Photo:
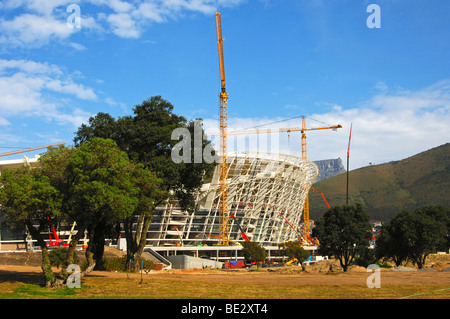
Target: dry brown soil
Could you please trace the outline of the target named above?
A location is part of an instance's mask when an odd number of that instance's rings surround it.
[[[339,269],[338,261],[333,260],[323,261],[307,267],[305,272],[299,267],[264,268],[260,271],[203,269],[151,271],[150,273],[135,273],[131,274],[114,272],[94,271],[82,279],[84,288],[77,292],[77,296],[88,298],[94,297],[181,298],[289,298],[363,298],[367,299],[376,298],[427,298],[450,299],[450,271],[440,271],[450,265],[450,255],[436,255],[430,257],[426,267],[437,271],[395,271],[382,269],[380,275],[381,289],[368,289],[367,284],[368,273],[364,267],[353,266],[345,273]],[[0,265],[0,294],[14,289],[23,284],[37,284],[42,277],[42,269],[36,266],[16,265]]]

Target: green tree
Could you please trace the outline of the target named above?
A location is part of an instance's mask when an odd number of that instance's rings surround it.
[[[407,260],[409,259],[409,252],[410,250],[408,238],[415,235],[411,233],[414,231],[412,214],[407,211],[402,211],[392,218],[391,221],[384,223],[381,229],[380,235],[377,239],[376,247],[376,251],[375,251],[377,258],[385,258],[390,259],[395,263],[397,267]]]
[[[122,219],[124,226],[127,243],[127,269],[138,269],[140,259],[146,244],[147,233],[151,223],[154,214],[156,210],[156,205],[164,198],[165,192],[160,189],[161,179],[157,178],[155,173],[146,168],[141,164],[135,164],[131,172],[134,185],[140,190],[137,195],[138,203],[135,209],[134,213]],[[133,226],[136,221],[136,225],[134,228]]]
[[[98,137],[106,139],[111,139],[115,141],[119,138],[120,132],[118,129],[116,121],[111,115],[107,113],[100,112],[95,116],[89,118],[87,125],[83,123],[78,129],[74,141],[76,146],[88,141],[92,140],[94,137]]]
[[[303,244],[299,241],[290,241],[279,245],[283,254],[287,256],[292,259],[297,258],[298,262],[302,263],[309,258],[311,254],[301,246]]]
[[[81,145],[96,137],[109,138],[115,141],[120,149],[128,154],[129,158],[134,162],[142,164],[144,168],[155,173],[159,184],[159,192],[154,197],[155,201],[147,213],[140,212],[138,222],[143,224],[142,231],[148,229],[156,206],[163,204],[167,200],[176,199],[183,210],[195,211],[195,194],[202,185],[204,180],[211,176],[216,164],[203,161],[195,163],[191,159],[191,163],[175,163],[171,157],[173,147],[180,141],[172,139],[172,132],[178,128],[187,128],[194,137],[194,122],[189,122],[183,117],[173,113],[173,105],[159,96],[154,96],[133,107],[133,115],[121,117],[116,120],[106,113],[99,113],[95,116],[90,118],[87,125],[83,124],[78,130],[74,140],[76,145]],[[131,231],[127,237],[127,241],[133,260],[139,260],[139,255],[146,243],[146,233],[142,232],[131,235]],[[207,146],[212,148],[209,141],[202,139],[202,150]],[[131,220],[125,230],[130,229]]]
[[[76,152],[76,148],[63,146],[49,148],[39,159],[39,168],[42,174],[48,178],[51,184],[58,192],[59,199],[61,204],[61,219],[71,225],[78,220],[80,221],[79,215],[84,212],[78,212],[71,204],[71,199],[73,187],[73,175],[69,174],[68,170],[68,166],[74,153]],[[74,254],[77,244],[84,234],[85,225],[80,223],[77,226],[77,232],[73,235],[67,251],[67,265],[75,263]]]
[[[381,235],[377,242],[377,256],[383,256],[387,258],[392,258],[398,267],[402,262],[408,260],[414,262],[419,268],[423,268],[428,255],[442,248],[447,249],[448,245],[450,210],[442,206],[425,206],[416,209],[414,212],[403,211],[399,213],[389,222],[383,225]]]
[[[74,252],[77,244],[87,230],[89,237],[89,244],[85,254],[90,266],[85,272],[89,272],[94,266],[98,269],[102,269],[105,235],[111,236],[117,230],[115,226],[120,222],[124,222],[128,247],[127,251],[128,255],[127,261],[131,261],[135,268],[146,241],[146,235],[157,203],[165,193],[160,190],[160,181],[154,173],[139,164],[131,162],[126,153],[120,150],[113,140],[94,137],[75,148],[60,147],[51,149],[40,158],[40,168],[49,178],[52,184],[59,190],[63,209],[65,221],[70,224],[76,222],[77,232],[72,238],[67,255],[67,264],[73,263]],[[134,222],[138,223],[136,229],[132,228]]]
[[[74,141],[77,146],[95,137],[110,138],[116,142],[120,149],[126,152],[133,161],[143,164],[147,168],[156,173],[157,177],[161,179],[161,188],[166,191],[166,198],[171,190],[182,208],[191,211],[195,209],[194,193],[202,186],[203,181],[211,175],[216,164],[203,161],[196,163],[191,159],[191,163],[175,163],[172,159],[172,149],[180,141],[172,139],[172,132],[179,128],[187,128],[194,137],[194,121],[188,121],[182,116],[173,113],[174,106],[160,96],[154,96],[135,106],[133,110],[134,115],[121,117],[115,120],[108,114],[100,113],[90,119],[87,125],[83,124],[78,130]],[[202,139],[202,150],[207,146],[211,146],[209,141]],[[204,135],[203,129],[200,134]],[[161,198],[161,202],[166,199]]]
[[[267,258],[267,253],[263,247],[258,243],[254,241],[244,241],[242,244],[243,248],[243,252],[244,256],[247,261],[255,261],[257,265],[258,269],[259,268],[259,264]]]
[[[434,235],[436,235],[436,240],[429,246],[434,246],[433,250],[448,251],[450,248],[450,209],[442,205],[429,205],[420,207],[415,210],[414,213],[420,216],[429,217],[436,223],[435,227]],[[432,233],[434,232],[430,231]]]
[[[320,242],[319,251],[321,254],[333,256],[339,259],[341,266],[345,272],[349,265],[353,262],[358,250],[362,246],[367,246],[371,231],[371,226],[369,220],[369,216],[360,203],[355,205],[347,205],[334,207],[327,211],[324,215],[316,221],[316,225],[313,231],[313,236],[318,238]]]
[[[69,203],[75,214],[74,219],[81,228],[87,228],[89,240],[86,252],[86,257],[89,264],[88,272],[98,264],[98,268],[102,268],[103,253],[105,236],[106,231],[115,225],[119,221],[132,215],[139,203],[138,195],[139,190],[133,179],[133,166],[125,152],[120,151],[116,144],[111,139],[95,138],[89,142],[82,144],[72,156],[68,165],[67,172],[71,177],[72,183],[70,192]]]
[[[58,279],[52,271],[49,255],[49,251],[45,239],[44,232],[49,232],[53,222],[60,216],[61,209],[61,204],[58,192],[50,183],[49,178],[42,174],[40,170],[31,170],[30,167],[26,166],[15,170],[6,170],[0,177],[0,203],[1,211],[9,225],[16,228],[26,228],[29,232],[34,240],[36,240],[42,252],[42,268],[45,278],[46,286],[55,286],[60,285],[62,281]]]

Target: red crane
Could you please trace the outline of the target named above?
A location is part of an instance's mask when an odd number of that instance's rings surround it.
[[[239,223],[238,223],[234,214],[230,214],[230,217],[236,220],[236,223],[240,231],[241,235],[245,241],[249,241],[249,239],[241,227]]]
[[[311,192],[315,192],[320,193],[324,200],[328,208],[329,210],[330,208],[330,206],[327,201],[324,195],[321,191],[313,189],[311,189]]]

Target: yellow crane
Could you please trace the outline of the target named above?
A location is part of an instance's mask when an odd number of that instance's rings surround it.
[[[220,170],[220,179],[221,191],[219,201],[219,245],[225,246],[229,246],[229,219],[228,196],[228,168],[227,159],[228,155],[227,140],[227,130],[228,126],[227,111],[227,105],[228,95],[226,91],[225,74],[224,64],[223,45],[221,18],[221,15],[218,10],[215,14],[216,29],[220,71],[221,83],[221,88],[219,96],[220,102],[220,145],[222,158],[221,159],[219,168]]]
[[[327,129],[331,129],[335,131],[339,128],[342,128],[342,126],[338,125],[322,127],[308,128],[306,127],[305,116],[302,116],[302,126],[300,127],[269,129],[245,130],[228,132],[228,135],[236,135],[259,134],[272,133],[285,132],[287,133],[300,131],[302,134],[301,140],[302,144],[302,159],[307,159],[306,131],[323,130]],[[304,233],[308,236],[310,236],[309,207],[309,197],[307,194],[305,201],[303,209],[304,227]],[[218,133],[214,133],[210,136],[215,136],[219,135]]]

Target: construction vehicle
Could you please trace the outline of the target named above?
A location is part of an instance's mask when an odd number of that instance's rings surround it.
[[[64,242],[64,240],[60,239],[59,235],[54,226],[51,222],[50,224],[49,241],[46,243],[47,247],[69,247],[70,244],[72,240],[72,238],[76,224],[76,222],[74,221],[71,228],[67,242]],[[82,250],[87,248],[87,244],[89,240],[87,238],[87,232],[85,232],[82,246]],[[52,234],[53,236],[55,238],[52,238]],[[48,220],[50,221],[49,217]]]
[[[51,232],[49,232],[49,240],[46,244],[47,247],[58,247],[62,245],[62,242],[59,237],[53,225],[51,225],[50,228]],[[53,240],[51,234],[53,234],[54,238]]]
[[[294,258],[285,263],[285,266],[296,266],[295,262],[296,263],[298,262],[297,258]]]
[[[227,109],[227,105],[228,95],[226,91],[225,72],[224,64],[223,45],[221,18],[219,11],[216,11],[215,16],[216,28],[220,70],[221,86],[221,90],[219,95],[220,103],[220,147],[221,151],[220,172],[220,178],[219,180],[221,188],[221,192],[219,202],[219,245],[225,246],[229,246],[229,219],[228,196],[228,170],[227,159],[228,155],[227,140],[227,130],[228,126]]]

